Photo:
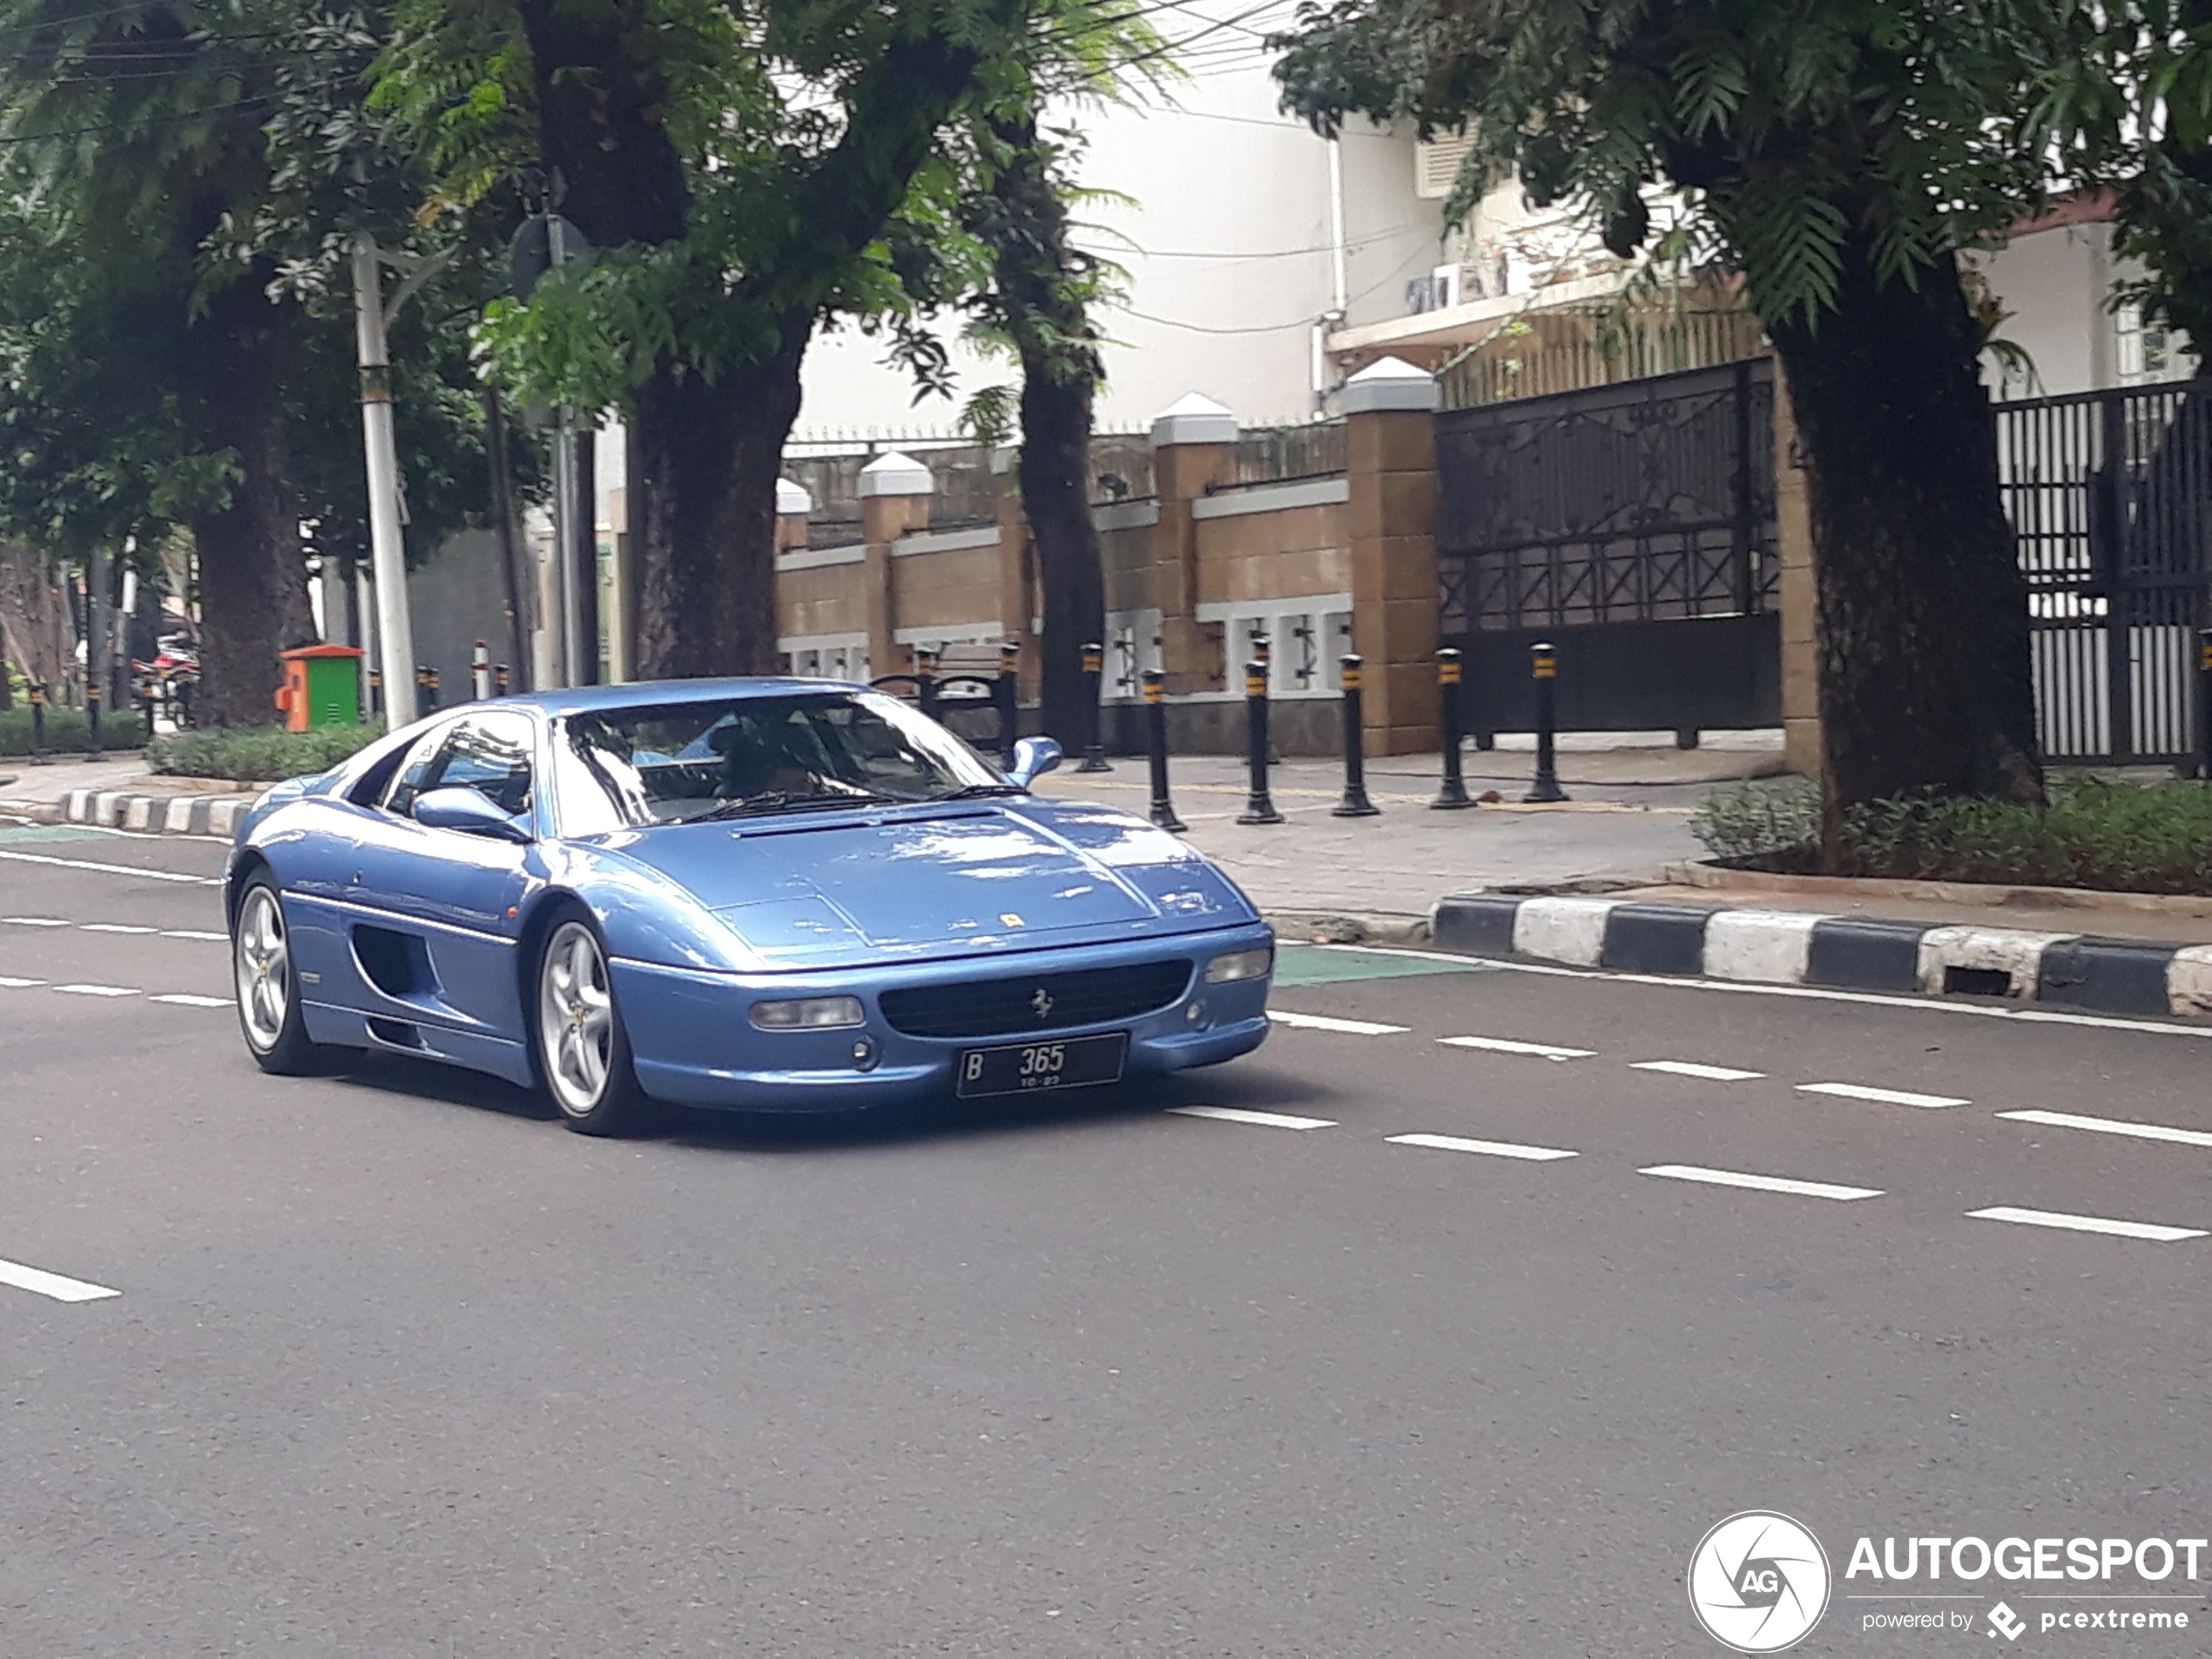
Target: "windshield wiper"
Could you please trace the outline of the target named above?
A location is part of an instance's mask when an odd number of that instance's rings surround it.
[[[873,792],[848,795],[791,795],[782,791],[771,791],[738,799],[725,800],[708,812],[694,815],[684,821],[702,822],[759,814],[875,805],[894,799]]]
[[[948,792],[929,797],[929,800],[943,802],[1026,794],[1030,792],[1022,786],[1008,783],[970,784]]]

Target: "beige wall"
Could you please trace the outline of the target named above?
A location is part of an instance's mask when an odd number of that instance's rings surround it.
[[[1294,597],[1351,590],[1350,538],[1343,504],[1332,504],[1202,519],[1195,523],[1197,550],[1197,601],[1202,604]]]

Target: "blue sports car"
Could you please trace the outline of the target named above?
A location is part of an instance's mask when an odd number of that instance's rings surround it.
[[[1027,786],[1061,756],[1050,739],[1024,738],[1004,775],[943,728],[894,698],[853,685],[791,678],[624,685],[469,704],[391,734],[330,772],[277,785],[240,823],[225,890],[241,1026],[254,1060],[280,1074],[326,1069],[363,1049],[413,1053],[542,1088],[575,1130],[607,1135],[640,1125],[654,1101],[765,1109],[840,1109],[926,1096],[1016,1096],[1223,1062],[1264,1039],[1273,936],[1247,899],[1202,855],[1133,815],[1100,804],[1033,797]]]

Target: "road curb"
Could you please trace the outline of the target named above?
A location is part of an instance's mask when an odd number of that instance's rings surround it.
[[[1434,908],[1430,930],[1434,944],[1450,950],[1612,971],[1897,993],[1990,997],[2107,1013],[2157,1015],[2212,1016],[2212,947],[1976,926],[1851,919],[1807,913],[1649,903],[1588,895],[1478,894],[1447,896]]]
[[[239,819],[249,809],[254,797],[248,795],[177,794],[168,795],[79,789],[69,792],[61,800],[57,820],[157,833],[192,834],[230,839]]]

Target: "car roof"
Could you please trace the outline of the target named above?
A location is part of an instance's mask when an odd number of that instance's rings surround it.
[[[855,692],[867,688],[850,681],[784,677],[728,678],[624,682],[614,685],[555,690],[510,696],[490,705],[533,709],[552,717],[632,707],[770,697],[800,692]]]

